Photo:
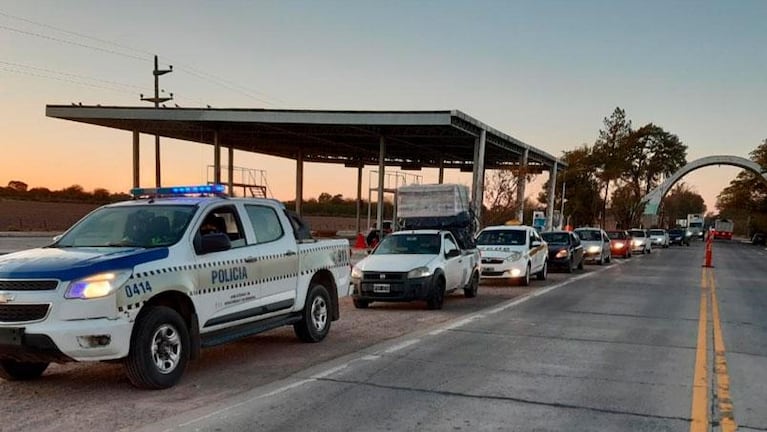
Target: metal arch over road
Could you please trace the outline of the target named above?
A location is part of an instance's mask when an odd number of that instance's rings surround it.
[[[661,202],[663,198],[672,187],[683,177],[690,172],[707,166],[716,165],[731,165],[749,170],[761,176],[767,181],[767,169],[748,159],[735,156],[718,155],[701,158],[689,163],[666,180],[659,186],[646,195],[642,200],[646,203],[644,213],[646,215],[656,215]]]
[[[133,184],[140,187],[139,158],[139,133],[214,145],[215,182],[221,183],[221,147],[228,148],[230,193],[232,189],[233,150],[238,150],[294,159],[297,164],[296,194],[297,212],[303,197],[303,162],[337,163],[358,169],[358,202],[361,198],[360,193],[362,167],[366,165],[378,166],[379,186],[378,201],[382,202],[385,166],[396,166],[406,169],[438,168],[441,181],[445,167],[473,172],[472,197],[476,208],[481,209],[485,170],[521,166],[532,172],[548,171],[555,180],[557,170],[566,166],[562,161],[548,153],[527,144],[493,128],[458,110],[432,111],[342,111],[185,108],[161,108],[47,105],[46,116],[133,132]],[[550,181],[550,195],[553,199],[556,184]],[[523,194],[525,184],[523,176],[518,183]],[[381,206],[377,220],[381,226]]]

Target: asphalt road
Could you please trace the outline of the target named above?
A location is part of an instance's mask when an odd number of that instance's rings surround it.
[[[460,431],[496,430],[551,431],[654,431],[733,430],[767,430],[767,319],[767,257],[763,249],[736,243],[717,243],[714,247],[714,269],[702,269],[704,246],[695,242],[693,246],[660,250],[549,285],[529,297],[497,305],[454,321],[379,344],[306,370],[251,391],[147,426],[145,430],[262,431]]]

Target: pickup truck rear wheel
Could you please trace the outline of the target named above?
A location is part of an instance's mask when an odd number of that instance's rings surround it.
[[[173,309],[163,306],[155,306],[146,311],[139,319],[134,327],[129,354],[124,363],[127,377],[135,387],[146,389],[162,389],[174,386],[181,378],[188,362],[191,348],[189,332],[183,318]]]
[[[331,317],[330,309],[331,305],[329,292],[322,284],[314,282],[310,285],[302,314],[302,320],[294,324],[294,331],[297,337],[304,342],[313,343],[319,342],[325,338],[329,332],[331,324],[330,315]]]
[[[468,284],[464,289],[464,296],[467,298],[472,298],[476,297],[478,291],[479,283],[479,275],[476,271],[472,276]]]
[[[19,362],[9,359],[0,360],[0,378],[11,381],[24,381],[39,378],[49,365],[49,363],[41,363]]]
[[[432,287],[431,293],[427,299],[427,309],[432,310],[437,310],[442,309],[443,304],[444,300],[445,286],[445,281],[440,276],[435,282]]]

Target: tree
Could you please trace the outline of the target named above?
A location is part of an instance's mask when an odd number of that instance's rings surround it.
[[[517,182],[520,175],[523,175],[519,168],[512,168],[508,169],[493,170],[486,183],[485,188],[485,208],[482,213],[482,225],[486,226],[502,224],[510,220],[516,219],[517,199]],[[534,176],[530,174],[525,174],[525,181],[530,182]]]
[[[25,192],[28,190],[28,186],[25,182],[14,180],[8,182],[8,188],[19,192]]]
[[[557,172],[557,186],[566,183],[565,196],[565,207],[564,216],[569,225],[576,226],[588,226],[593,224],[597,219],[603,206],[603,201],[600,197],[600,186],[595,167],[591,149],[588,145],[584,144],[574,150],[563,152],[562,160],[568,164],[568,168]],[[548,206],[548,198],[549,182],[547,181],[538,197],[538,201],[544,206]],[[557,187],[555,193],[555,208],[561,208],[561,187]]]
[[[626,118],[625,111],[617,106],[610,117],[603,118],[604,129],[599,130],[599,137],[595,143],[592,154],[593,164],[597,171],[597,176],[604,191],[602,207],[602,227],[605,223],[606,209],[610,183],[620,178],[627,168],[626,141],[632,132],[631,121]]]
[[[673,174],[687,163],[686,158],[687,148],[676,135],[667,132],[657,125],[650,123],[629,134],[625,142],[626,147],[623,155],[627,163],[621,177],[624,180],[634,186],[637,195],[645,195],[658,186],[662,179]]]
[[[683,182],[676,184],[663,200],[661,208],[668,226],[674,226],[677,219],[686,219],[688,214],[697,213],[704,213],[707,211],[704,198]],[[664,225],[662,220],[659,224]]]
[[[611,199],[611,211],[615,219],[618,229],[628,229],[640,225],[643,210],[643,206],[640,202],[641,196],[638,195],[635,187],[630,184],[624,183],[614,190]]]
[[[759,231],[763,232],[767,231],[767,185],[762,177],[748,170],[743,170],[738,175],[717,197],[716,206],[721,216],[736,220],[735,231],[750,233]],[[767,167],[767,138],[749,154],[751,159],[763,167]],[[747,228],[742,231],[740,227]]]

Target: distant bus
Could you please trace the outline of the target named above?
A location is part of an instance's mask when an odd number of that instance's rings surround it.
[[[731,240],[733,232],[734,224],[731,220],[725,219],[717,219],[715,222],[714,229],[713,233],[714,239],[722,239]]]

